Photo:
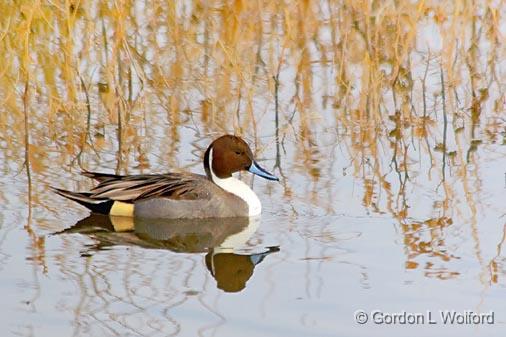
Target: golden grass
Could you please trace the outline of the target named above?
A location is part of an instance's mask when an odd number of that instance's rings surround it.
[[[455,165],[465,185],[469,174],[463,164],[471,162],[476,132],[484,130],[488,142],[501,142],[500,132],[504,130],[504,94],[499,63],[504,56],[501,28],[505,3],[488,1],[260,1],[131,1],[27,0],[0,2],[0,141],[4,159],[10,162],[26,151],[26,160],[35,173],[54,168],[54,163],[45,162],[47,151],[61,152],[60,165],[74,165],[83,153],[90,158],[103,147],[117,149],[117,171],[123,171],[133,166],[143,169],[149,167],[144,140],[155,126],[167,125],[164,159],[170,163],[172,152],[176,152],[182,126],[196,127],[204,135],[226,132],[244,134],[258,142],[258,137],[274,117],[274,99],[279,99],[279,135],[292,137],[298,150],[290,161],[299,162],[316,187],[322,173],[319,135],[331,128],[336,128],[340,143],[352,159],[353,173],[364,181],[364,205],[376,211],[388,211],[403,221],[409,216],[404,188],[420,150],[433,166]],[[392,166],[399,175],[399,184],[385,178]],[[446,198],[452,195],[452,187],[443,182]],[[389,197],[382,201],[377,200],[382,189]],[[285,196],[293,195],[289,185],[285,185]],[[467,185],[466,196],[473,194]]]

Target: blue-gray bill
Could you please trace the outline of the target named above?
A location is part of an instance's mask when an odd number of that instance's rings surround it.
[[[255,161],[254,160],[248,170],[250,172],[254,174],[269,180],[279,181],[279,178],[278,178],[261,167]]]

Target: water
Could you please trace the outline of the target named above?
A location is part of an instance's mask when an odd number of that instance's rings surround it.
[[[264,211],[256,226],[235,221],[220,221],[207,224],[111,224],[109,218],[87,219],[85,210],[43,189],[38,197],[46,203],[33,205],[31,219],[27,220],[26,185],[22,175],[2,177],[2,186],[10,187],[3,204],[0,253],[1,283],[3,302],[1,323],[12,335],[129,335],[232,336],[245,333],[249,336],[312,336],[369,335],[373,330],[385,335],[423,335],[428,333],[473,335],[477,333],[500,336],[504,322],[504,257],[501,251],[504,235],[504,219],[499,206],[504,187],[497,183],[497,162],[483,161],[480,183],[484,197],[477,201],[475,222],[445,217],[415,220],[401,224],[389,214],[363,211],[363,197],[353,187],[353,177],[343,176],[336,180],[325,178],[338,192],[334,194],[315,192],[318,202],[299,200],[285,201],[281,193],[282,185],[256,180],[254,186],[263,201]],[[418,325],[416,330],[409,325],[360,325],[354,322],[354,312],[360,309],[367,311],[425,313],[429,310],[436,318],[440,310],[495,312],[495,325]],[[209,249],[220,245],[225,237],[246,231],[236,244],[214,251]],[[291,177],[294,188],[305,190],[310,182]],[[323,208],[331,207],[341,211],[325,215]],[[422,195],[418,204],[412,207],[424,207]]]
[[[506,262],[503,248],[506,235],[504,196],[506,189],[506,131],[503,51],[498,37],[504,32],[503,8],[493,12],[481,5],[447,13],[444,6],[420,8],[410,3],[395,5],[324,3],[289,7],[250,2],[224,9],[221,3],[137,3],[121,12],[109,4],[101,9],[92,1],[76,9],[75,16],[56,16],[53,6],[0,8],[11,22],[5,38],[6,70],[0,78],[0,218],[0,326],[5,336],[394,336],[503,336],[506,325]],[[248,141],[261,165],[281,178],[279,184],[243,173],[239,176],[253,187],[264,205],[261,218],[163,222],[130,220],[91,215],[82,207],[51,192],[49,186],[85,191],[93,184],[79,173],[82,169],[129,174],[184,170],[203,174],[202,157],[211,140],[224,133],[237,133]],[[443,324],[440,311],[464,315],[493,314],[493,324]],[[23,59],[25,45],[13,43],[31,26],[28,42],[33,59]],[[418,324],[381,323],[381,318],[422,317]],[[368,315],[366,324],[356,322],[362,309]],[[43,22],[52,22],[51,31],[40,28]]]

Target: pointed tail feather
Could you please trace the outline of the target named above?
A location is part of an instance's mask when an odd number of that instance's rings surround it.
[[[93,198],[91,193],[81,192],[73,192],[53,187],[50,187],[54,192],[64,197],[74,201],[84,206],[90,210],[95,213],[105,214],[109,214],[110,211],[114,203],[114,200],[102,199],[97,199]]]

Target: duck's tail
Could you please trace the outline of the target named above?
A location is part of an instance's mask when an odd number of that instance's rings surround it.
[[[64,197],[74,201],[84,206],[90,210],[95,213],[105,214],[109,214],[110,211],[114,203],[114,200],[93,198],[91,193],[81,192],[73,192],[53,187],[50,187],[52,191]]]

